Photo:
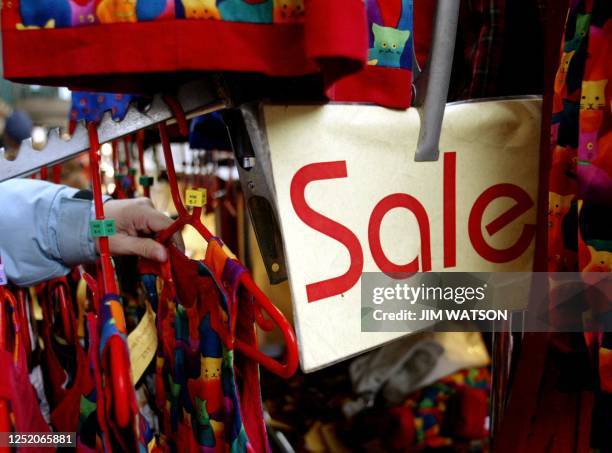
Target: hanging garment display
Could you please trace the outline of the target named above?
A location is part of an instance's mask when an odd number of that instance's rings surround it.
[[[42,334],[43,346],[43,371],[48,389],[49,401],[51,408],[51,424],[56,431],[63,432],[76,432],[79,418],[81,395],[86,394],[93,390],[94,384],[88,373],[87,356],[80,343],[78,336],[78,326],[72,301],[71,292],[67,281],[64,277],[46,283],[38,299],[42,306],[43,315]],[[62,342],[57,341],[58,331],[63,334]],[[61,351],[61,357],[56,351]],[[55,313],[59,313],[56,319]]]
[[[123,119],[131,102],[135,99],[133,95],[110,93],[97,93],[72,91],[71,107],[69,117],[69,130],[71,134],[73,132],[77,122],[83,120],[87,122],[99,122],[105,112],[109,111],[112,117],[115,121],[119,121]]]
[[[154,294],[152,304],[157,304],[159,345],[156,361],[156,402],[162,413],[162,430],[173,449],[193,451],[202,448],[212,451],[268,451],[268,447],[259,392],[258,365],[251,360],[235,356],[233,348],[234,337],[254,344],[254,317],[247,314],[248,304],[240,304],[236,297],[237,293],[235,288],[221,284],[222,278],[236,279],[240,274],[240,267],[228,260],[218,243],[213,241],[209,244],[204,262],[190,261],[178,250],[170,248],[170,262],[159,266],[152,263],[142,263],[143,281],[149,295]],[[253,335],[249,336],[244,324],[250,323]],[[153,285],[152,276],[160,279],[160,285]],[[155,287],[161,287],[161,293],[156,293]],[[215,272],[220,268],[223,273]]]
[[[394,108],[408,108],[412,103],[412,77],[414,53],[413,12],[413,0],[366,0],[369,47],[367,65],[364,69],[339,81],[331,86],[327,93],[329,98],[336,101],[372,103]]]
[[[191,261],[172,245],[169,250],[170,260],[160,265],[146,262],[141,263],[142,281],[151,306],[156,308],[157,315],[158,347],[156,358],[155,393],[156,406],[160,412],[161,443],[173,449],[195,451],[201,449],[213,451],[269,451],[259,391],[258,361],[278,374],[293,373],[297,364],[294,341],[284,319],[259,290],[254,287],[244,268],[236,262],[228,259],[218,242],[201,222],[202,209],[205,203],[205,194],[193,189],[187,190],[186,203],[194,208],[190,214],[184,206],[179,193],[166,126],[162,123],[159,128],[172,196],[180,218],[170,227],[159,234],[158,239],[164,243],[179,229],[186,224],[193,225],[208,242],[205,262]],[[254,326],[257,316],[254,311],[263,308],[282,328],[287,340],[287,365],[281,365],[257,351]],[[184,115],[176,109],[179,127],[184,134],[187,130]],[[259,323],[269,329],[273,324],[263,321],[260,314]],[[168,103],[176,108],[176,103],[169,97]],[[234,356],[235,349],[240,355]]]
[[[612,77],[612,64],[609,59],[612,48],[612,11],[607,2],[579,2],[573,4],[567,24],[560,65],[555,82],[555,91],[551,137],[551,167],[549,177],[549,202],[548,243],[549,271],[612,272],[612,218],[609,213],[612,208],[612,88],[608,82]],[[612,394],[612,343],[608,333],[597,341],[602,347],[599,353],[601,387]]]
[[[18,314],[18,303],[13,294],[4,286],[0,284],[0,368],[2,372],[0,376],[0,432],[9,433],[26,433],[30,432],[47,433],[51,432],[41,413],[35,389],[30,382],[26,353],[23,338],[27,331],[27,324],[23,324]]]
[[[612,87],[609,81],[612,77],[610,54],[612,50],[612,7],[608,1],[573,1],[566,26],[559,67],[555,80],[551,137],[551,164],[549,176],[548,237],[548,270],[553,271],[612,272],[612,147]],[[592,356],[599,389],[593,416],[593,437],[596,446],[609,448],[610,444],[606,439],[612,417],[609,406],[612,396],[612,336],[605,322],[606,312],[601,312],[604,324],[593,326],[595,330],[604,328],[599,334],[585,333],[586,347]],[[562,338],[557,340],[559,348],[585,354],[586,350],[580,341]],[[582,418],[590,419],[583,412]]]
[[[93,0],[88,2],[84,10],[73,2],[63,0],[47,3],[34,0],[16,0],[2,5],[2,21],[4,52],[4,77],[23,82],[36,80],[40,83],[116,92],[139,92],[145,88],[143,81],[160,81],[160,74],[168,74],[167,80],[176,80],[176,72],[211,71],[229,71],[254,72],[272,76],[297,76],[323,72],[332,80],[360,68],[366,60],[365,8],[362,0],[338,0],[331,3],[326,0],[229,0],[197,2],[189,0],[164,2]]]
[[[611,36],[608,18],[595,16],[581,4],[573,9],[568,24],[560,65],[555,82],[555,91],[551,137],[551,151],[552,155],[549,182],[549,270],[560,271],[610,271],[610,237],[605,237],[606,206],[611,205],[612,181],[612,149],[609,142],[612,135],[609,89],[607,85],[612,69],[608,60]]]
[[[98,123],[103,119],[105,113],[109,112],[111,118],[115,121],[123,120],[132,102],[144,101],[144,98],[134,96],[126,94],[83,92],[72,92],[72,100],[69,118],[69,133],[73,133],[79,121]],[[127,136],[112,142],[112,153],[114,188],[109,195],[116,199],[134,198],[136,192],[136,179],[137,169],[132,167],[131,163],[132,147],[132,136]],[[150,179],[146,177],[139,179],[139,182],[149,188],[152,183]],[[144,166],[140,174],[144,176]],[[143,151],[139,147],[139,153]]]
[[[544,176],[548,183],[547,222],[547,261],[542,263],[549,271],[566,272],[583,272],[582,278],[588,282],[590,272],[610,272],[605,245],[610,239],[610,225],[609,216],[612,194],[602,173],[608,173],[611,167],[605,162],[610,153],[605,145],[610,129],[610,94],[607,80],[610,76],[609,48],[612,11],[610,2],[572,0],[568,14],[556,5],[550,9],[558,13],[560,25],[566,17],[564,37],[561,41],[561,32],[550,40],[559,56],[555,62],[556,76],[550,78],[551,127],[543,141],[543,147],[550,157],[550,166]],[[607,389],[609,385],[609,333],[578,333],[581,329],[603,332],[610,331],[607,325],[583,324],[583,317],[572,315],[569,320],[577,324],[575,333],[525,334],[508,402],[496,440],[495,451],[508,452],[528,448],[534,451],[587,452],[593,447],[607,451],[610,447],[610,395]],[[550,279],[550,315],[563,314],[563,299],[559,298],[562,280]],[[601,304],[602,312],[595,306],[585,307],[601,315],[600,320],[606,320],[606,304]],[[588,304],[592,299],[588,295],[582,300]]]
[[[148,431],[139,413],[132,380],[127,341],[127,332],[124,309],[109,249],[109,237],[115,234],[116,228],[113,220],[105,220],[99,170],[99,144],[96,125],[88,122],[88,129],[90,144],[89,156],[95,212],[95,220],[90,223],[91,236],[97,238],[100,250],[97,265],[97,284],[92,278],[89,283],[93,288],[96,327],[90,326],[90,337],[96,346],[93,358],[93,375],[96,382],[96,392],[91,394],[90,406],[95,405],[97,414],[98,426],[97,432],[101,432],[104,448],[111,451],[115,449],[135,451],[148,445],[145,436]]]

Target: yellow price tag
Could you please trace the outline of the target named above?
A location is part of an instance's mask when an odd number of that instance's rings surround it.
[[[206,189],[186,189],[186,205],[192,207],[202,207],[206,205],[207,197],[207,193]]]
[[[129,334],[127,338],[133,382],[137,382],[142,376],[155,356],[158,344],[158,339],[156,325],[156,316],[149,304],[147,302],[147,308],[145,314],[135,329]]]

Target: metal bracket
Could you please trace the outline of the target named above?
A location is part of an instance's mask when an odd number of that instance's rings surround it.
[[[11,178],[27,176],[46,166],[57,164],[70,159],[89,149],[89,140],[87,130],[84,123],[79,123],[70,139],[65,141],[61,138],[59,129],[53,129],[49,132],[47,143],[41,151],[33,149],[31,138],[22,142],[15,160],[8,160],[4,149],[0,149],[0,182]],[[119,122],[113,120],[109,111],[105,112],[98,128],[98,132],[101,143],[108,142],[164,121],[173,120],[173,114],[167,106],[160,95],[155,95],[149,107],[144,111],[140,111],[135,104],[130,106],[123,120]],[[197,116],[227,107],[227,103],[217,83],[212,77],[183,85],[178,90],[176,96],[188,118]]]
[[[270,155],[265,128],[260,113],[260,104],[243,104],[239,110],[229,110],[224,113],[224,119],[229,128],[232,145],[234,149],[242,188],[248,210],[268,275],[271,284],[278,284],[288,279],[283,242],[278,215],[274,202],[276,198],[272,177]]]

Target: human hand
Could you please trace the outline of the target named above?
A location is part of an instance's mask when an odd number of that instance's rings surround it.
[[[116,224],[116,235],[109,237],[109,246],[111,255],[135,255],[160,262],[166,261],[168,256],[166,249],[163,245],[151,238],[139,237],[139,235],[148,235],[159,232],[167,228],[172,224],[173,220],[155,209],[150,199],[146,198],[139,198],[126,200],[109,200],[104,204],[105,218],[114,219]],[[173,243],[184,252],[184,245],[180,233],[176,233],[172,239]],[[99,253],[99,244],[96,240],[96,248]]]

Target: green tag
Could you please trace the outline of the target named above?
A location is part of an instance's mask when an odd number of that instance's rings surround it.
[[[153,185],[154,179],[153,177],[147,176],[140,176],[139,181],[140,185],[144,187],[149,187]]]
[[[129,169],[129,174],[133,176],[136,175],[137,171],[136,169],[132,168]]]
[[[114,219],[106,219],[107,220],[104,220],[105,236],[114,236],[116,233],[116,224]]]
[[[104,220],[94,220],[90,222],[90,230],[92,237],[108,237],[112,236],[116,234],[116,227],[115,220],[111,219],[106,219]]]
[[[115,177],[117,180],[121,180],[123,179],[125,175],[121,173],[115,173]]]

